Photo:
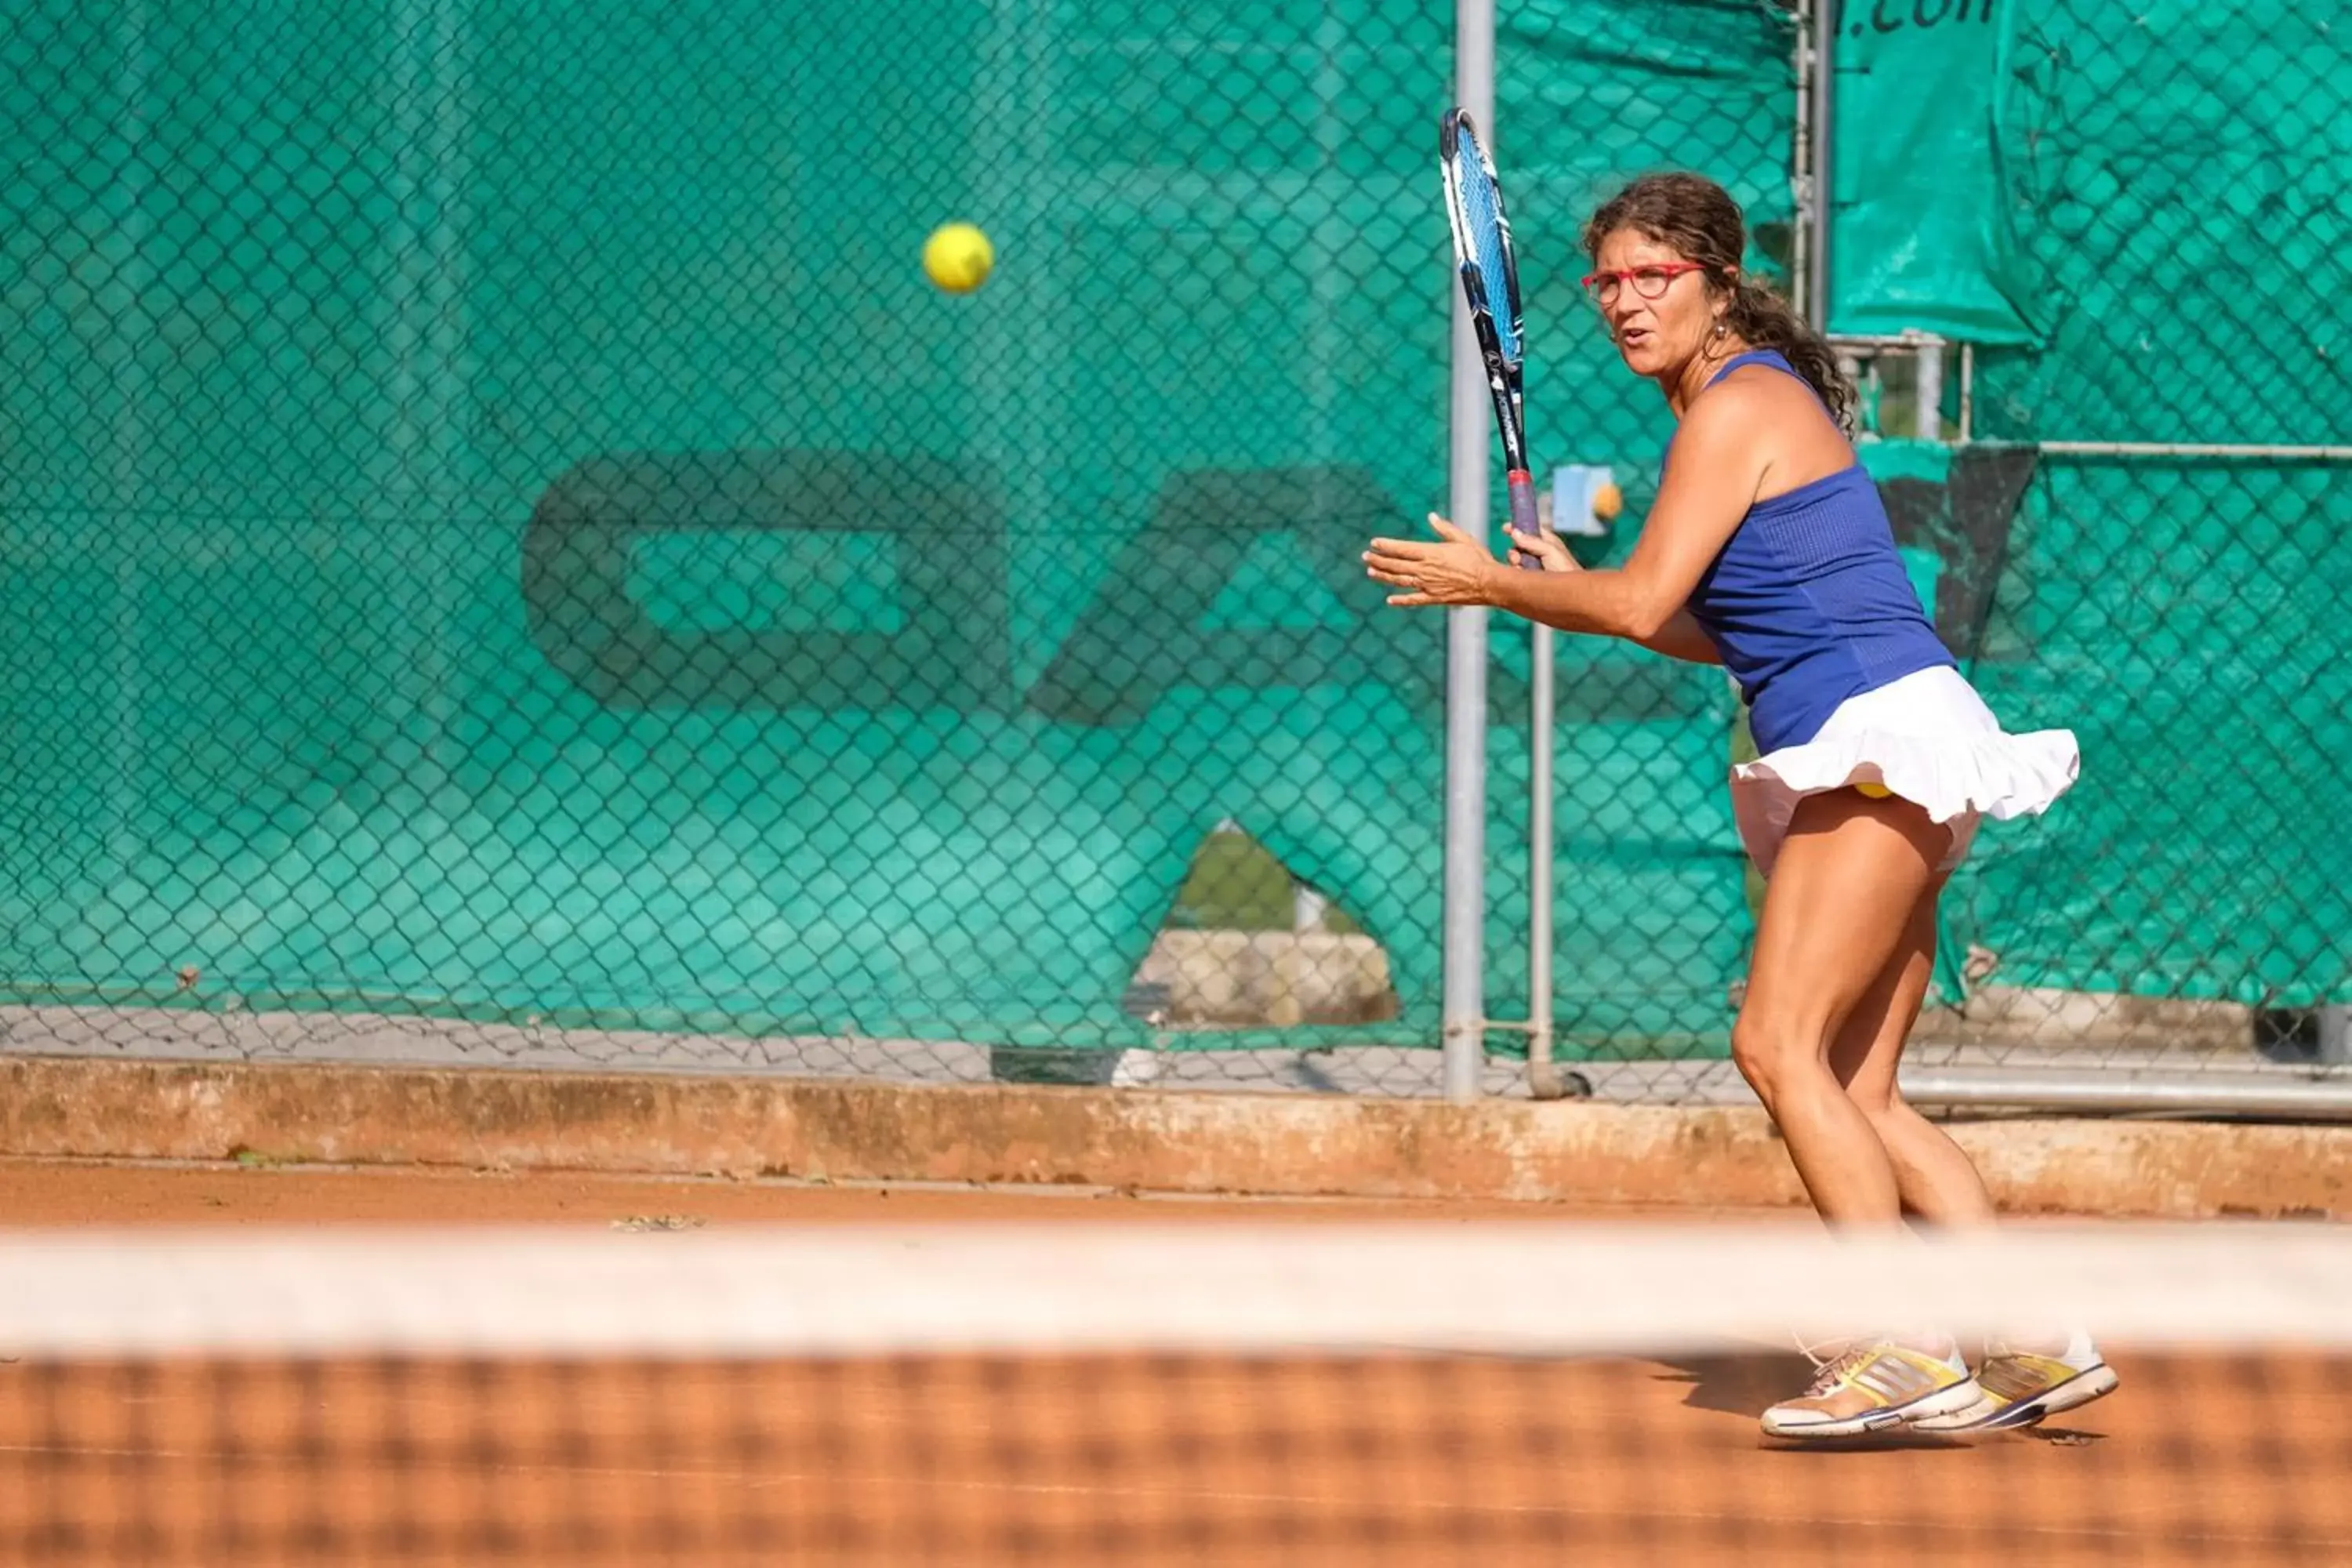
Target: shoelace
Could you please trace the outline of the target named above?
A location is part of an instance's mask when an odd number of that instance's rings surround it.
[[[1792,1333],[1791,1338],[1796,1347],[1817,1372],[1854,1350],[1867,1347],[1875,1342],[1875,1336],[1846,1334],[1826,1339],[1809,1339],[1801,1333]]]
[[[1808,1389],[1806,1397],[1821,1397],[1835,1392],[1844,1375],[1869,1363],[1878,1354],[1878,1347],[1865,1344],[1849,1350],[1832,1360],[1817,1363],[1818,1373],[1813,1384]]]

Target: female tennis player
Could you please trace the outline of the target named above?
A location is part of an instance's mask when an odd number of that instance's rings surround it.
[[[1738,681],[1760,757],[1730,772],[1736,826],[1767,887],[1745,998],[1732,1031],[1732,1057],[1778,1126],[1815,1207],[1832,1226],[1898,1226],[1906,1209],[1934,1226],[1987,1225],[1995,1212],[1985,1184],[1962,1150],[1897,1093],[1896,1065],[1932,976],[1937,897],[1986,815],[2003,819],[2046,809],[2074,780],[2079,756],[2071,732],[2005,733],[1935,634],[1902,566],[1880,499],[1847,437],[1853,395],[1825,342],[1743,269],[1744,215],[1721,186],[1689,174],[1639,179],[1596,211],[1582,237],[1595,270],[1583,280],[1628,368],[1657,383],[1678,422],[1655,501],[1635,546],[1621,568],[1581,571],[1556,538],[1512,534],[1509,565],[1444,518],[1431,516],[1437,542],[1376,539],[1365,557],[1370,576],[1394,588],[1392,606],[1489,605],[1567,631],[1623,637],[1673,658],[1725,666]],[[2027,1425],[2109,1392],[2116,1378],[2083,1334],[2038,1344],[1992,1345],[1975,1373],[1949,1337],[1874,1337],[1825,1363],[1809,1390],[1763,1413],[1765,1431],[1787,1438],[1843,1438],[1900,1425],[1946,1431]]]

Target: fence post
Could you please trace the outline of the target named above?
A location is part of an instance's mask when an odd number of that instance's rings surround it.
[[[1836,6],[1832,0],[1812,0],[1810,12],[1810,75],[1802,85],[1803,133],[1810,139],[1805,151],[1811,210],[1800,217],[1806,229],[1805,268],[1802,281],[1804,310],[1817,331],[1830,331],[1830,241],[1833,185],[1833,142],[1832,136]]]
[[[2316,1057],[2321,1063],[2331,1066],[2352,1066],[2352,1005],[2322,1005],[2316,1012],[2317,1036]]]
[[[1915,357],[1915,416],[1917,438],[1927,441],[1940,441],[1943,437],[1941,409],[1945,374],[1945,345],[1941,339],[1930,339],[1920,343]]]
[[[1487,610],[1478,606],[1448,611],[1443,986],[1443,1088],[1447,1100],[1461,1102],[1477,1099],[1483,1061],[1484,1027],[1483,957]],[[1487,537],[1489,420],[1485,374],[1461,291],[1449,288],[1453,319],[1450,416],[1449,511],[1454,522],[1478,539]],[[1492,138],[1495,15],[1493,0],[1460,0],[1456,9],[1455,100]]]

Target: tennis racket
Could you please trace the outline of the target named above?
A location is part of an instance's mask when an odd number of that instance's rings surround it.
[[[1466,111],[1455,107],[1441,121],[1441,164],[1459,278],[1483,360],[1504,450],[1511,527],[1520,533],[1535,537],[1539,531],[1535,489],[1526,450],[1523,406],[1524,331],[1518,284],[1508,223],[1494,167]],[[1522,565],[1539,570],[1539,562],[1523,555]]]

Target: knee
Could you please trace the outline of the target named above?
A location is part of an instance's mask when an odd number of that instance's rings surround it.
[[[1822,1044],[1814,1033],[1796,1026],[1792,1021],[1743,1009],[1731,1028],[1730,1052],[1736,1068],[1769,1107],[1792,1076],[1819,1064]]]

